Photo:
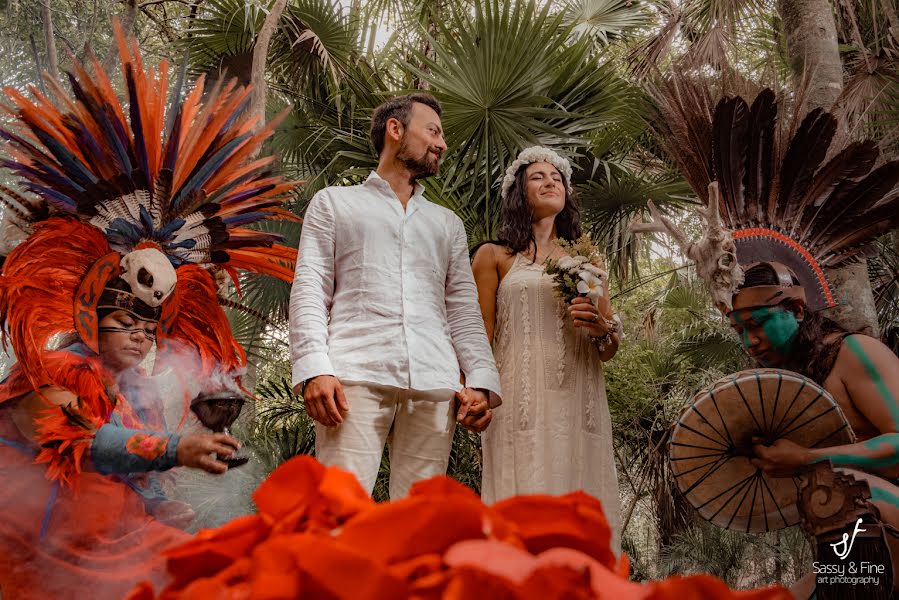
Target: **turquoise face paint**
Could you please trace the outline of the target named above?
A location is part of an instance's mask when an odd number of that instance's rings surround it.
[[[748,351],[751,345],[749,334],[750,330],[762,329],[758,333],[766,339],[771,350],[785,357],[791,355],[799,328],[799,322],[791,311],[779,306],[773,307],[761,307],[751,310],[748,317],[744,319],[740,310],[731,314],[736,325],[742,329],[741,339],[744,346]],[[756,359],[764,366],[771,366],[771,363],[760,358]]]
[[[899,427],[899,405],[896,398],[885,382],[883,378],[871,358],[866,354],[858,340],[858,336],[848,336],[845,340],[848,347],[863,366],[867,375],[875,385],[882,400],[888,407],[893,418],[895,427]]]
[[[791,311],[781,307],[765,307],[752,310],[751,317],[756,323],[761,326],[767,339],[774,350],[785,356],[791,352],[799,329],[799,322]]]

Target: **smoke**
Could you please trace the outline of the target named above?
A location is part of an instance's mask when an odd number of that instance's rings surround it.
[[[167,582],[161,550],[186,540],[186,532],[146,518],[160,507],[156,501],[146,502],[134,492],[163,492],[167,500],[188,504],[196,517],[186,531],[215,526],[254,511],[250,495],[264,477],[264,469],[254,456],[250,463],[219,476],[181,467],[163,473],[137,474],[129,478],[105,477],[86,472],[79,493],[59,487],[45,479],[46,465],[33,465],[33,456],[0,444],[0,593],[4,599],[12,600],[19,596],[121,598],[140,580],[151,580],[158,589]],[[163,351],[153,351],[142,364],[146,376],[134,373],[121,379],[121,392],[137,416],[148,423],[148,429],[186,434],[207,432],[190,411],[190,400],[202,393],[239,390],[236,378],[241,374],[217,369],[209,376],[202,376],[201,361],[195,350],[187,346],[168,344]],[[10,439],[16,431],[12,418],[17,403],[0,404],[0,438]],[[83,466],[88,466],[91,460],[86,456]]]

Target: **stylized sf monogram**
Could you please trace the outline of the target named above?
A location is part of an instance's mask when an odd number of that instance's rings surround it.
[[[860,517],[856,523],[851,538],[850,538],[848,533],[843,533],[842,538],[840,542],[830,544],[838,558],[844,560],[850,553],[854,543],[857,534],[861,532],[866,532],[866,530],[860,528],[862,521]],[[837,549],[842,546],[842,550]]]

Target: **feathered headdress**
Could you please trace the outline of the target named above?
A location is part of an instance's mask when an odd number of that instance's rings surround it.
[[[879,163],[880,155],[876,142],[869,140],[834,144],[838,130],[838,117],[819,108],[787,117],[771,89],[761,90],[750,104],[742,97],[723,97],[715,104],[710,89],[698,81],[676,76],[655,94],[660,110],[660,140],[681,169],[697,196],[707,204],[703,212],[706,237],[701,243],[707,246],[704,257],[694,249],[691,258],[697,261],[699,274],[709,281],[718,306],[730,311],[730,298],[743,278],[737,267],[760,262],[782,264],[797,277],[812,311],[837,305],[823,268],[843,266],[863,255],[869,242],[899,225],[899,160]],[[672,231],[673,224],[657,220],[653,225],[637,225],[636,230]],[[790,288],[789,277],[785,277],[782,286]],[[709,245],[710,236],[720,241]],[[735,256],[728,256],[731,247]]]
[[[219,267],[235,277],[237,268],[292,281],[296,251],[277,244],[278,235],[246,227],[265,219],[297,219],[279,206],[294,184],[268,172],[275,157],[254,158],[262,143],[273,131],[275,120],[256,131],[255,120],[246,114],[249,91],[230,82],[207,89],[202,76],[182,100],[183,75],[166,103],[168,65],[162,61],[157,72],[144,66],[137,45],[115,27],[127,95],[127,103],[120,102],[99,62],[93,58],[93,77],[78,63],[68,75],[72,96],[48,76],[50,98],[32,86],[30,99],[12,87],[5,90],[12,124],[0,130],[9,158],[0,162],[20,179],[21,192],[0,186],[8,217],[29,234],[4,260],[0,277],[0,318],[18,360],[17,370],[34,388],[60,382],[61,372],[48,345],[54,336],[77,332],[87,346],[97,352],[97,308],[124,309],[159,321],[158,344],[162,352],[168,344],[195,349],[206,374],[217,368],[229,372],[243,365],[246,356],[233,337],[217,296],[217,288],[208,268]]]

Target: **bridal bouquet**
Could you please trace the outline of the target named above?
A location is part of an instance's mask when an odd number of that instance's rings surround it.
[[[574,243],[559,239],[559,244],[569,255],[558,259],[547,259],[545,272],[552,275],[555,281],[555,290],[558,297],[567,305],[576,297],[584,295],[594,301],[605,294],[605,285],[609,274],[599,266],[602,264],[600,251],[588,235],[584,234]]]

